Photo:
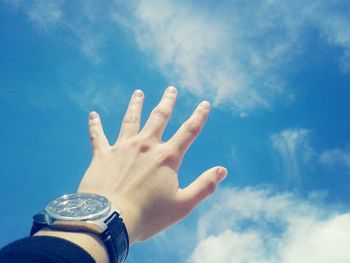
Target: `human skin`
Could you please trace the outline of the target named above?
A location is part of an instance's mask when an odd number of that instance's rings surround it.
[[[222,181],[227,174],[226,168],[219,166],[214,167],[207,170],[185,188],[179,188],[178,172],[185,153],[203,128],[210,110],[210,104],[206,101],[201,102],[189,118],[184,122],[173,136],[166,142],[162,142],[162,135],[173,111],[176,99],[177,91],[174,87],[168,87],[165,91],[161,100],[151,113],[144,127],[140,128],[140,119],[144,96],[142,91],[136,90],[131,97],[130,102],[122,123],[119,135],[115,143],[110,144],[105,136],[99,115],[95,112],[89,113],[89,131],[93,154],[92,160],[78,188],[78,192],[96,193],[105,196],[122,211],[122,217],[128,232],[130,244],[146,240],[189,215],[196,205],[214,192],[218,183]],[[56,236],[67,239],[81,246],[91,254],[97,262],[108,262],[108,256],[103,244],[98,238],[90,234],[46,230],[39,231],[37,235],[45,235]]]

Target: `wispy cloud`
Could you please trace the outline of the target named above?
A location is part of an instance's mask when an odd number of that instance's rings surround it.
[[[31,1],[17,0],[6,0],[5,2],[12,6],[26,15],[35,28],[47,34],[54,33],[58,35],[62,34],[64,40],[71,44],[79,46],[82,53],[94,64],[99,64],[103,62],[103,58],[100,54],[107,38],[105,35],[109,33],[104,30],[106,22],[102,20],[101,12],[105,15],[109,13],[110,8],[113,4],[112,1],[100,1],[100,4],[93,1],[73,1],[59,0],[55,1],[45,0],[35,0]]]
[[[320,262],[324,263],[339,262],[348,262],[350,258],[350,253],[347,247],[347,241],[350,237],[350,214],[340,212],[321,204],[320,200],[312,201],[298,197],[289,193],[274,194],[270,189],[248,188],[242,189],[228,188],[219,192],[213,200],[203,208],[203,212],[198,225],[198,242],[196,247],[187,262],[194,263],[200,262],[231,263],[275,263],[279,262],[288,263],[297,262],[301,263]]]
[[[273,147],[278,153],[281,160],[282,168],[282,173],[286,175],[289,181],[299,182],[301,178],[300,166],[314,156],[315,154],[314,150],[310,147],[309,142],[309,136],[310,132],[309,130],[300,128],[300,129],[294,128],[296,129],[286,129],[279,133],[270,135],[270,139]]]
[[[32,22],[34,26],[46,31],[52,30],[54,28],[64,23],[65,16],[64,12],[65,0],[50,1],[48,0],[35,0],[31,1],[19,0],[4,0],[4,2],[25,13],[27,16],[30,22]]]
[[[319,161],[323,164],[332,167],[343,169],[346,173],[350,174],[350,152],[340,149],[330,149],[332,150],[327,150],[321,153],[319,157]]]
[[[334,169],[341,175],[346,174],[350,174],[350,151],[338,148],[330,149],[325,149],[321,151],[316,151],[310,144],[310,130],[303,128],[289,128],[277,133],[270,135],[270,141],[273,148],[278,154],[278,162],[281,166],[281,172],[286,178],[288,183],[300,183],[302,178],[302,174],[304,174],[307,166],[316,168],[322,165],[322,168],[327,167]]]
[[[86,81],[81,83],[81,87],[78,89],[70,87],[67,87],[69,98],[73,100],[76,104],[86,111],[96,110],[106,114],[108,114],[112,111],[118,108],[118,103],[128,101],[128,95],[126,95],[124,89],[120,84],[109,81],[104,78],[104,80],[96,76],[90,76]]]
[[[63,16],[63,8],[65,0],[54,1],[44,0],[34,0],[27,8],[27,14],[29,18],[33,23],[46,30],[48,30],[52,27],[60,23]]]

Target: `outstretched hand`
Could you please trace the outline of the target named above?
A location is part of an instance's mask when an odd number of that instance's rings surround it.
[[[81,182],[78,191],[83,192],[97,193],[106,196],[113,203],[123,211],[122,217],[126,225],[131,243],[147,239],[169,226],[186,217],[198,203],[214,192],[217,185],[227,175],[227,170],[220,166],[214,167],[206,171],[184,189],[179,188],[178,177],[178,171],[182,160],[187,150],[198,135],[203,127],[210,111],[210,105],[206,100],[200,103],[188,120],[184,122],[174,135],[167,142],[163,142],[161,138],[172,113],[176,100],[177,90],[173,87],[169,87],[165,91],[161,101],[153,110],[144,127],[140,129],[140,119],[144,97],[143,91],[136,90],[132,96],[120,130],[119,136],[115,143],[111,145],[105,136],[99,115],[95,112],[91,112],[89,116],[89,130],[93,153],[92,161]]]

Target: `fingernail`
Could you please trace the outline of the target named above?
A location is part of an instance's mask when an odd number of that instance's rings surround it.
[[[143,95],[143,94],[142,90],[138,89],[134,91],[134,96],[137,97],[142,97]]]
[[[227,174],[227,169],[223,167],[219,167],[216,172],[217,177],[217,181],[218,183],[222,181],[226,178]]]
[[[177,91],[177,89],[175,87],[171,86],[170,85],[167,89],[168,92],[172,93],[176,93]]]
[[[211,107],[209,102],[208,101],[204,101],[199,104],[204,108],[208,110],[209,108],[210,110],[210,106]]]
[[[90,112],[89,115],[89,119],[92,120],[96,119],[98,116],[98,114],[97,113],[93,111],[94,112]]]

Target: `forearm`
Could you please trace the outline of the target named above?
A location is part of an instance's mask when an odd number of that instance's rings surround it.
[[[97,261],[84,249],[83,249],[78,245],[60,237],[52,236],[33,236],[17,240],[0,249],[0,262],[5,263],[27,263],[42,262],[61,263],[63,262],[70,263],[82,262],[87,263],[93,263]]]
[[[88,233],[81,232],[77,232],[59,231],[46,228],[41,230],[34,235],[37,236],[48,236],[60,238],[64,239],[73,243],[77,245],[82,248],[92,256],[97,263],[105,263],[109,262],[108,252],[107,251],[104,244],[100,238],[96,235]]]

